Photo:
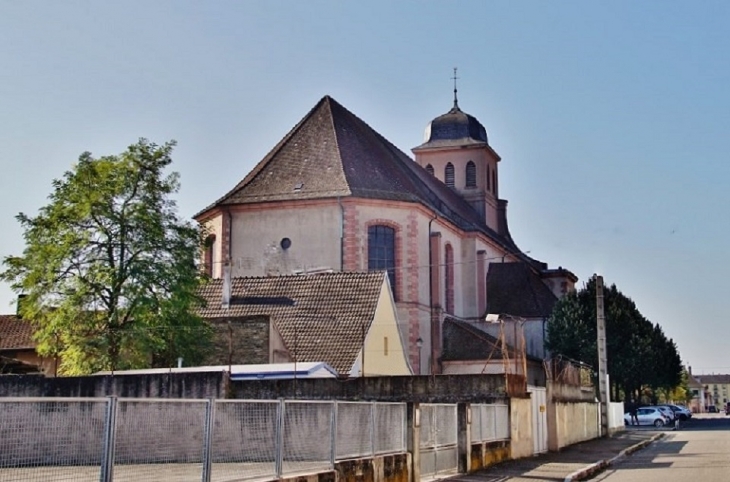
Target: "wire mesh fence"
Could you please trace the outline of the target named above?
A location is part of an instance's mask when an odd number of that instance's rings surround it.
[[[6,482],[17,481],[100,481],[103,458],[104,432],[107,421],[107,401],[103,399],[15,399],[0,402],[0,481]]]
[[[509,439],[510,435],[509,430],[509,410],[507,405],[503,404],[471,404],[471,442],[488,442]]]
[[[110,397],[105,399],[37,398],[0,400],[0,481],[189,481],[268,480],[285,476],[331,470],[337,460],[406,451],[406,403],[350,402],[135,399]]]

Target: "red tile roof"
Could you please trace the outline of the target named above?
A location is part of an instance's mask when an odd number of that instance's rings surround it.
[[[342,375],[348,375],[363,346],[363,338],[370,329],[386,274],[382,272],[339,272],[302,275],[232,278],[232,302],[229,309],[222,308],[222,279],[211,280],[201,292],[208,306],[200,311],[200,315],[211,320],[261,315],[266,315],[270,317],[290,353],[301,362],[326,362]]]
[[[31,324],[27,321],[21,319],[14,315],[0,315],[0,350],[34,349],[36,344],[32,338],[33,332]]]

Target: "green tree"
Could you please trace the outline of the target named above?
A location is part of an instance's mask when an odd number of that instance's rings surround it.
[[[604,305],[608,367],[615,399],[637,397],[647,387],[652,394],[660,389],[670,391],[681,383],[682,364],[677,348],[672,339],[667,339],[659,325],[654,325],[641,314],[633,301],[618,290],[614,284],[604,289]],[[596,298],[596,281],[592,277],[583,288],[564,297],[557,303],[548,321],[546,346],[549,350],[597,367]]]
[[[72,170],[53,182],[49,201],[34,218],[20,213],[17,218],[23,228],[26,247],[22,256],[8,256],[3,261],[5,269],[0,278],[11,283],[14,291],[26,294],[20,307],[21,314],[34,325],[38,353],[59,358],[62,374],[83,374],[95,371],[170,365],[179,355],[191,362],[199,361],[210,337],[207,325],[195,313],[200,301],[197,290],[203,280],[196,264],[203,234],[199,228],[178,218],[176,205],[171,196],[179,190],[179,174],[165,172],[170,165],[174,141],[159,146],[142,139],[119,155],[95,158],[89,153],[82,154]]]

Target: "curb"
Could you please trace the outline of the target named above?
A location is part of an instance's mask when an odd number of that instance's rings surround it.
[[[619,452],[619,454],[607,460],[601,460],[595,463],[591,464],[572,473],[565,477],[564,482],[573,482],[583,480],[588,477],[590,477],[606,469],[611,465],[647,446],[657,440],[665,436],[665,433],[659,433],[646,440],[633,445]]]

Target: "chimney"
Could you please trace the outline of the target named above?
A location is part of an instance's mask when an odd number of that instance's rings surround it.
[[[688,372],[691,377],[692,375],[692,367],[690,366],[688,366]]]
[[[223,267],[223,274],[222,297],[222,308],[227,309],[230,307],[231,291],[231,268],[230,263],[226,262]]]
[[[18,297],[16,305],[16,317],[20,319],[22,318],[21,308],[24,301],[27,296],[26,294],[19,294]]]

